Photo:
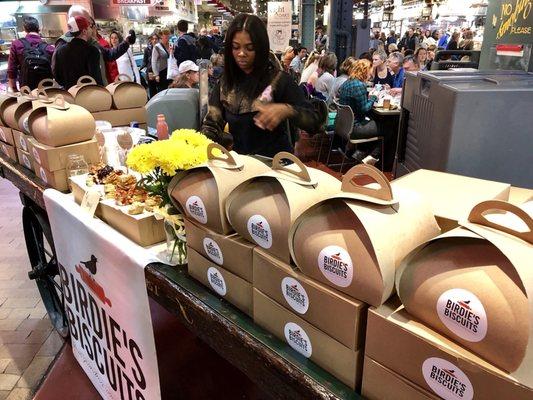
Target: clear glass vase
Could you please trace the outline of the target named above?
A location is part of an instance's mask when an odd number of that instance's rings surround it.
[[[175,225],[172,221],[165,219],[164,223],[164,227],[166,236],[167,254],[167,260],[169,264],[176,265],[183,265],[187,263],[187,253],[186,238],[184,233],[182,233],[182,228]]]

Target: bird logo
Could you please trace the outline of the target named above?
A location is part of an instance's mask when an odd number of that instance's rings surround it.
[[[97,258],[93,255],[91,255],[91,257],[89,261],[81,261],[81,262],[85,267],[88,270],[94,275],[97,273],[97,268],[96,264],[97,262]]]

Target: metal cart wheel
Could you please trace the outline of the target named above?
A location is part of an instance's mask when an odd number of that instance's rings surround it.
[[[23,209],[22,219],[23,223],[23,227],[27,250],[31,265],[32,270],[27,273],[31,280],[35,280],[52,325],[63,338],[67,338],[69,334],[67,320],[64,310],[64,306],[63,294],[59,278],[59,270],[50,226],[46,215],[35,206],[30,205],[26,205]]]

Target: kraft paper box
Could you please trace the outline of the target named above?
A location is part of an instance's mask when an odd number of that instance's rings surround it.
[[[233,227],[229,224],[226,214],[227,199],[231,192],[240,184],[248,179],[270,170],[264,163],[250,156],[238,155],[237,153],[228,151],[216,143],[210,143],[207,149],[207,162],[197,167],[178,173],[169,184],[169,195],[176,207],[182,209],[187,216],[203,226],[221,234],[228,234],[234,231]],[[214,153],[218,151],[221,156]]]
[[[20,96],[20,93],[1,93],[0,96],[0,125],[4,126],[8,126],[4,118],[4,113],[7,107],[12,104],[16,102],[18,97]]]
[[[460,221],[461,227],[451,231],[424,244],[407,256],[398,272],[397,278],[397,291],[408,312],[428,325],[508,373],[523,384],[533,387],[533,270],[530,265],[533,258],[533,200],[519,207],[500,200],[489,200],[475,206],[466,221]]]
[[[237,187],[230,195],[226,203],[226,210],[229,222],[237,232],[247,240],[257,244],[286,263],[290,263],[291,256],[288,243],[290,229],[295,220],[310,206],[340,191],[340,182],[334,177],[318,169],[308,168],[297,158],[293,155],[282,151],[273,158],[271,171],[248,180]],[[284,165],[284,160],[288,160],[294,163],[288,166]]]
[[[430,170],[420,169],[393,181],[396,186],[417,192],[428,201],[431,206],[439,224],[444,232],[457,227],[459,220],[466,218],[472,207],[482,201],[495,199],[508,200],[510,189],[509,184],[485,180]]]
[[[342,191],[318,203],[301,214],[294,223],[289,233],[291,255],[300,271],[310,277],[365,303],[376,306],[384,303],[393,294],[395,273],[405,255],[418,246],[441,233],[428,204],[416,193],[395,188],[377,168],[361,163],[349,170],[343,178]],[[357,185],[352,179],[364,175],[374,179],[379,188]]]
[[[108,121],[114,127],[125,126],[129,126],[132,121],[137,121],[140,125],[146,124],[147,120],[147,113],[144,107],[139,108],[119,110],[114,110],[99,112],[93,112],[92,114],[95,120],[102,121]]]
[[[43,94],[49,98],[53,98],[59,95],[63,96],[64,100],[69,103],[74,104],[74,99],[69,92],[61,88],[61,87],[55,80],[47,78],[49,79],[43,79],[40,83],[39,81],[38,87],[31,92],[32,96],[36,97],[42,96]]]
[[[68,163],[68,156],[72,154],[82,155],[87,163],[90,165],[99,163],[100,157],[98,145],[97,141],[94,138],[88,141],[60,147],[53,147],[42,144],[30,137],[27,141],[28,145],[28,150],[34,159],[36,161],[47,170],[54,171],[66,168]]]
[[[18,162],[18,158],[16,149],[15,147],[5,143],[0,142],[0,152],[1,152],[11,159],[12,161],[17,162]]]
[[[49,171],[44,168],[40,165],[34,160],[33,162],[35,174],[41,179],[49,186],[59,191],[65,192],[69,190],[68,184],[67,173],[65,169],[53,171]]]
[[[201,255],[192,248],[188,247],[188,273],[194,278],[212,290],[227,301],[235,306],[248,315],[252,317],[252,301],[252,285],[248,282],[221,267],[217,264],[209,260]]]
[[[364,341],[367,305],[363,303],[350,298],[319,283],[308,278],[291,267],[260,249],[256,248],[254,252],[254,287],[292,312],[297,313],[300,317],[353,351],[361,348]]]
[[[16,145],[15,144],[13,135],[12,130],[11,128],[3,126],[0,126],[0,140],[12,146]]]
[[[368,357],[365,356],[364,361],[362,385],[362,395],[365,399],[372,400],[437,400],[441,398],[430,393]]]
[[[342,382],[354,390],[360,386],[362,363],[362,351],[355,351],[348,348],[316,328],[295,314],[289,311],[255,288],[253,288],[254,322],[273,334],[303,356],[309,359],[330,373]]]
[[[126,109],[144,107],[147,102],[147,93],[145,89],[142,85],[132,82],[128,75],[119,75],[115,81],[106,87],[112,96],[113,107],[116,109]],[[125,78],[128,80],[121,80]]]
[[[74,103],[82,107],[90,112],[94,112],[110,110],[112,105],[112,96],[106,88],[98,85],[92,77],[88,76],[81,76],[76,85],[71,87],[68,91],[74,99]]]
[[[19,148],[16,148],[17,155],[18,161],[19,159],[19,164],[32,171],[34,171],[33,160],[30,154],[29,153],[24,151]]]
[[[46,101],[41,100],[33,102],[33,109],[28,117],[28,122],[29,134],[39,142],[52,147],[58,147],[83,142],[93,138],[96,128],[95,121],[91,114],[85,109],[77,105],[64,102],[62,98],[56,98],[52,101]]]
[[[32,101],[35,99],[31,96],[24,95],[20,95],[15,97],[8,99],[2,104],[2,118],[6,125],[13,129],[20,130],[24,130],[23,127],[24,118],[26,118],[31,111],[32,107]],[[22,88],[21,91],[22,94]]]
[[[506,373],[411,317],[396,298],[376,309],[371,307],[368,316],[365,355],[431,393],[447,400],[482,400],[503,399],[524,400],[533,398],[533,391],[520,383]]]
[[[197,225],[191,221],[185,218],[185,223],[188,246],[207,258],[250,283],[252,283],[253,261],[253,251],[254,245],[244,240],[237,234],[226,236],[219,234]]]
[[[14,143],[15,147],[19,148],[24,151],[26,152],[30,152],[29,146],[28,143],[29,136],[17,130],[12,130],[14,141]]]

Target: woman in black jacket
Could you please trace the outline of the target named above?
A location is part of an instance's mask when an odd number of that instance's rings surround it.
[[[227,32],[224,52],[225,66],[221,81],[214,89],[210,97],[209,110],[201,130],[209,137],[218,142],[226,142],[233,141],[233,150],[243,154],[258,154],[271,157],[280,151],[293,151],[289,131],[289,121],[298,127],[312,133],[318,130],[321,122],[319,117],[289,74],[282,71],[269,60],[269,40],[265,24],[255,15],[241,14],[234,19]],[[231,136],[224,134],[224,128],[227,122]]]
[[[143,60],[143,64],[141,69],[145,69],[146,77],[148,84],[149,97],[151,98],[157,94],[157,85],[154,74],[152,68],[152,56],[153,48],[159,41],[159,36],[155,33],[150,36],[148,46],[144,49]]]

